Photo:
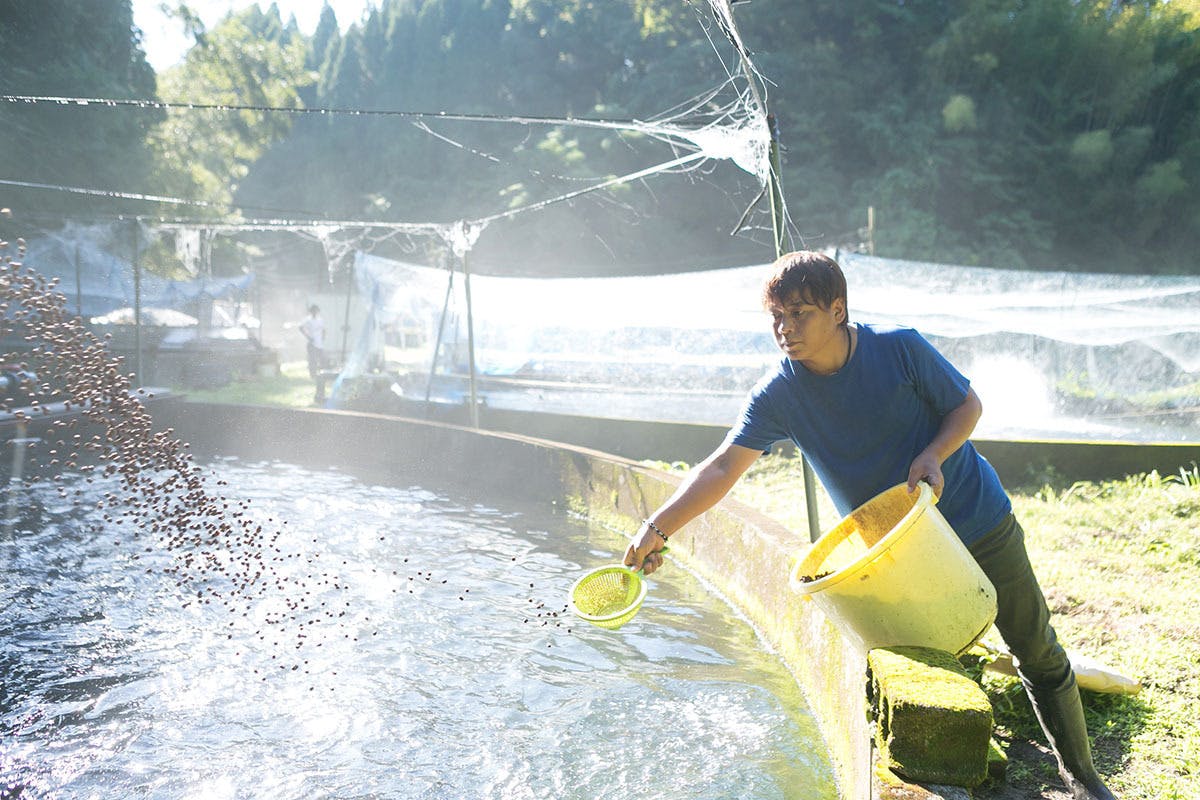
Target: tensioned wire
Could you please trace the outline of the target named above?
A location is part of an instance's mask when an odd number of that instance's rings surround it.
[[[619,129],[641,124],[638,120],[606,120],[570,117],[566,118],[538,117],[517,115],[475,114],[441,111],[436,112],[407,110],[367,109],[340,107],[306,107],[180,102],[132,98],[128,99],[43,95],[6,95],[0,95],[0,100],[12,103],[115,107],[131,107],[143,109],[204,111],[244,111],[269,113],[364,116],[388,116],[419,119],[440,119],[456,121],[501,122],[534,125],[558,125],[567,124],[588,127]]]
[[[139,98],[108,98],[73,96],[3,94],[0,99],[11,104],[175,110],[357,116],[384,116],[410,119],[422,131],[444,142],[494,161],[500,160],[431,130],[426,122],[436,120],[579,127],[634,132],[695,151],[665,162],[545,199],[472,220],[461,220],[454,223],[394,223],[366,220],[258,219],[218,222],[141,217],[166,225],[195,226],[232,231],[279,229],[332,229],[352,227],[385,229],[394,232],[428,234],[456,238],[464,231],[474,231],[473,239],[488,223],[565,202],[596,191],[670,171],[695,167],[707,159],[730,160],[766,187],[770,179],[770,138],[763,97],[758,88],[763,79],[754,67],[736,29],[728,0],[709,0],[708,4],[719,29],[736,49],[742,75],[750,87],[738,93],[736,100],[716,110],[714,122],[693,128],[654,121],[466,113],[443,111],[278,106],[219,103],[176,102]],[[149,194],[0,179],[0,184],[112,198],[156,202],[204,208],[215,206],[210,202]],[[723,64],[728,80],[722,85],[683,104],[687,110],[672,115],[674,119],[684,119],[710,103],[723,89],[735,82],[735,71]]]
[[[713,124],[691,129],[658,123],[633,122],[626,124],[610,121],[455,114],[450,112],[427,114],[423,112],[380,112],[397,115],[516,122],[523,124],[582,125],[644,133],[679,146],[682,140],[698,150],[668,161],[549,198],[461,223],[473,228],[483,228],[489,223],[577,198],[586,194],[684,167],[711,158],[729,158],[762,181],[761,162],[755,150],[762,150],[753,140],[758,132],[752,123],[733,126]],[[235,222],[179,221],[180,225],[200,225],[214,229],[247,231],[267,229],[369,227],[412,233],[442,234],[447,228],[446,223],[414,223],[349,220],[252,219]],[[1,179],[0,184],[112,198],[150,201],[205,208],[214,206],[210,202],[149,194]],[[71,104],[87,105],[91,103],[119,106],[156,103],[165,107],[188,108],[219,108],[223,110],[290,111],[286,108],[226,105],[170,104],[156,101],[126,101],[89,98],[45,97],[6,95],[0,98],[12,102]],[[460,148],[459,143],[439,135],[438,138]],[[318,113],[328,110],[308,109]]]
[[[445,228],[448,223],[410,223],[362,220],[305,220],[283,219],[252,219],[238,222],[179,221],[175,224],[192,225],[225,230],[261,230],[294,227],[315,228],[372,227],[415,233],[436,233]],[[612,178],[591,186],[480,218],[463,222],[470,225],[485,225],[491,222],[542,208],[622,183],[626,183],[683,166],[708,157],[704,152],[697,152],[621,176]],[[152,195],[0,179],[0,184],[59,191],[112,198],[142,200],[207,207],[213,205],[207,202]],[[172,225],[172,220],[160,219],[162,225]]]
[[[206,201],[184,199],[158,195],[86,188],[7,179],[0,179],[0,185],[6,185],[27,188],[33,188],[117,199],[126,199],[141,200],[174,204],[184,204],[199,207],[209,207],[213,205]]]
[[[757,126],[752,114],[750,120],[739,125],[725,125],[715,124],[689,128],[664,123],[635,120],[609,120],[568,117],[539,117],[516,115],[474,114],[444,111],[435,112],[403,110],[274,106],[233,104],[179,103],[149,99],[129,99],[39,95],[20,95],[4,94],[0,99],[9,103],[18,104],[174,110],[359,116],[389,116],[423,121],[432,120],[580,127],[640,133],[677,144],[687,144],[702,149],[724,151],[719,157],[731,158],[748,172],[762,178],[762,168],[753,152],[739,152],[737,134],[743,130],[753,131]],[[735,105],[753,111],[744,99]],[[732,140],[721,134],[733,134]]]

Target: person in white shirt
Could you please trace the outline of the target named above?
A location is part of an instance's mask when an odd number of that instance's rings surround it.
[[[325,327],[324,322],[320,315],[320,309],[318,305],[314,304],[309,307],[309,316],[297,327],[307,340],[307,362],[309,373],[316,385],[314,403],[323,404],[325,400],[325,388],[324,379],[321,373],[324,363],[324,345]]]

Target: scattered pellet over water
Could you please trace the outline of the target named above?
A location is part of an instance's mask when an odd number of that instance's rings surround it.
[[[71,315],[52,284],[5,254],[0,263],[0,337],[27,343],[2,359],[22,385],[1,407],[22,425],[46,422],[46,433],[16,447],[0,531],[0,798],[179,797],[593,798],[603,796],[784,798],[832,798],[830,771],[792,680],[742,623],[683,573],[661,583],[639,618],[617,634],[588,628],[569,616],[564,599],[574,576],[615,554],[590,551],[585,529],[565,517],[503,511],[421,490],[366,485],[340,474],[275,464],[218,463],[211,471],[198,465],[170,431],[158,431],[118,360]],[[27,451],[38,470],[20,472]]]
[[[61,499],[54,480],[31,485],[19,520],[0,543],[8,577],[0,598],[0,656],[5,683],[0,782],[21,787],[21,797],[139,796],[160,798],[221,797],[555,798],[640,797],[832,798],[831,772],[792,678],[730,611],[676,566],[654,579],[640,617],[617,633],[585,626],[564,612],[565,593],[582,570],[615,557],[589,546],[585,523],[549,511],[500,509],[422,489],[369,485],[337,472],[227,461],[212,466],[233,502],[247,501],[251,520],[290,519],[277,541],[280,581],[304,574],[310,554],[337,566],[337,581],[314,589],[306,602],[347,611],[339,626],[319,621],[306,628],[304,647],[262,625],[286,603],[286,594],[265,593],[236,616],[220,605],[191,603],[164,566],[170,553],[135,554],[111,541],[128,536],[131,520],[105,523],[103,537],[92,533],[101,513]]]
[[[56,284],[7,254],[0,258],[0,338],[8,349],[21,342],[21,350],[0,353],[9,383],[18,383],[17,391],[6,391],[0,407],[21,425],[44,424],[47,432],[21,445],[42,469],[56,475],[75,469],[86,475],[70,494],[64,485],[57,489],[62,496],[83,503],[81,487],[101,481],[110,489],[100,499],[90,499],[106,523],[132,520],[125,533],[137,543],[135,558],[164,551],[176,554],[176,561],[163,567],[191,596],[191,602],[222,605],[236,613],[271,591],[277,596],[284,587],[278,570],[282,559],[276,543],[281,531],[274,518],[252,523],[247,502],[233,503],[221,494],[222,480],[210,481],[188,452],[188,446],[169,431],[157,431],[143,402],[153,397],[132,390],[131,376],[122,372],[122,362],[66,308],[65,296],[55,290]],[[306,575],[292,575],[282,605],[262,621],[277,635],[290,631],[303,643],[303,627],[319,618],[336,619],[333,609],[312,607],[305,599],[333,580],[331,573],[312,562]],[[14,467],[12,477],[17,486],[22,476]],[[23,253],[24,241],[18,240],[18,257]],[[8,242],[0,242],[0,252],[8,250]]]

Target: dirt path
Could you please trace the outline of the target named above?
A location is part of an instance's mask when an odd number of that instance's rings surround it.
[[[1071,796],[1057,776],[1057,769],[1052,752],[1043,745],[1022,739],[1004,740],[997,738],[1006,747],[1009,760],[1008,771],[1005,781],[991,781],[973,791],[974,800],[1071,800]]]

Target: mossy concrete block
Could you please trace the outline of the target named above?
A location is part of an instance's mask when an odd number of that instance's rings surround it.
[[[870,684],[876,716],[876,744],[880,765],[912,781],[970,787],[983,783],[988,774],[988,756],[993,724],[992,709],[986,694],[965,672],[952,654],[944,651],[917,647],[876,648],[867,655]]]

